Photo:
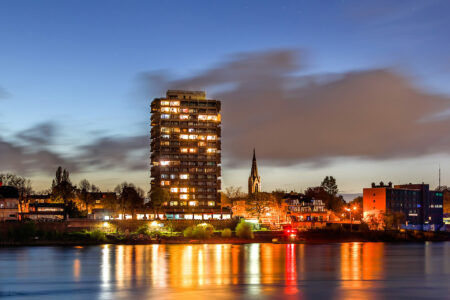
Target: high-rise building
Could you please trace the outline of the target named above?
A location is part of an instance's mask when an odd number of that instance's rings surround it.
[[[250,195],[255,193],[260,192],[261,185],[261,181],[260,177],[258,173],[257,166],[255,151],[255,148],[253,152],[253,157],[251,170],[250,175],[248,181],[248,194]]]
[[[428,184],[413,184],[393,185],[389,182],[386,186],[382,181],[379,185],[372,183],[372,188],[363,188],[363,202],[364,218],[373,215],[398,212],[403,214],[405,218],[405,224],[406,228],[419,229],[439,229],[443,224],[443,193],[440,191],[430,191]]]
[[[170,194],[170,199],[164,206],[164,211],[168,219],[218,219],[231,217],[229,211],[224,214],[220,207],[221,171],[221,101],[206,99],[206,92],[200,91],[168,90],[165,98],[155,98],[151,104],[151,186],[165,188]]]

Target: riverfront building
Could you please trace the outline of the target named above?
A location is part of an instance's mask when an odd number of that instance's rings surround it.
[[[151,188],[160,187],[166,189],[170,194],[170,200],[164,204],[164,211],[167,219],[217,219],[230,218],[231,214],[222,210],[220,205],[221,173],[221,101],[208,99],[204,91],[195,91],[168,90],[165,98],[155,98],[151,104]]]
[[[0,222],[7,221],[19,220],[19,193],[16,187],[8,186],[2,186],[0,181]]]
[[[405,224],[406,228],[429,230],[438,230],[443,224],[443,193],[439,191],[430,191],[428,184],[406,184],[393,186],[390,181],[386,186],[382,181],[378,186],[374,182],[371,188],[367,188],[363,189],[363,204],[364,218],[382,213],[390,213],[399,212],[403,214],[405,218]]]

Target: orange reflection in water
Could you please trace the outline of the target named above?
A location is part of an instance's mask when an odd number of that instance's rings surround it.
[[[81,268],[80,263],[80,259],[75,259],[73,263],[73,276],[75,280],[75,281],[79,281],[80,277],[80,270]]]
[[[231,250],[232,268],[232,283],[234,284],[238,284],[239,282],[239,277],[238,275],[240,271],[239,262],[240,247],[238,246],[232,246]]]
[[[375,280],[383,278],[383,263],[382,259],[384,254],[384,244],[380,243],[361,243],[355,242],[341,244],[341,258],[340,262],[341,278],[341,285],[342,293],[339,298],[371,299],[375,296],[367,293],[368,290],[378,283]]]

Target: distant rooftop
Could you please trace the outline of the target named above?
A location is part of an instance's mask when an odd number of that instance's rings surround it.
[[[197,91],[179,90],[169,90],[166,92],[167,98],[171,99],[175,98],[176,99],[206,99],[206,92],[204,91]]]

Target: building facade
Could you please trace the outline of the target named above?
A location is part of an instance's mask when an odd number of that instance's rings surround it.
[[[12,221],[19,220],[19,194],[18,190],[14,187],[10,186],[0,186],[0,222],[7,221]]]
[[[449,228],[450,222],[450,189],[448,188],[443,188],[445,189],[441,189],[441,191],[443,194],[443,214],[444,214],[443,218],[444,222],[447,226],[447,228]]]
[[[28,208],[28,212],[24,213],[24,219],[37,220],[64,220],[64,203],[45,203],[33,202],[35,203],[30,203]]]
[[[163,205],[167,219],[218,219],[231,217],[230,213],[222,214],[220,203],[221,175],[221,102],[216,100],[207,99],[204,91],[192,91],[168,90],[165,98],[155,98],[151,104],[151,188],[160,187],[166,189],[170,195],[170,200]]]
[[[260,192],[261,190],[261,181],[260,177],[258,173],[257,164],[256,159],[255,150],[254,148],[253,154],[252,165],[250,175],[248,181],[248,195],[254,194]]]
[[[318,199],[313,199],[306,196],[300,193],[295,193],[291,192],[283,197],[283,202],[285,206],[286,213],[291,222],[295,223],[296,227],[322,227],[326,224],[306,224],[306,226],[302,226],[304,222],[326,222],[330,220],[330,212],[326,209],[325,204],[322,200]]]
[[[443,193],[439,191],[430,191],[428,184],[406,184],[393,186],[391,182],[386,185],[382,182],[378,185],[373,183],[371,188],[367,188],[363,189],[363,204],[364,218],[382,213],[401,213],[404,215],[406,228],[427,230],[432,229],[439,229],[443,224]]]

